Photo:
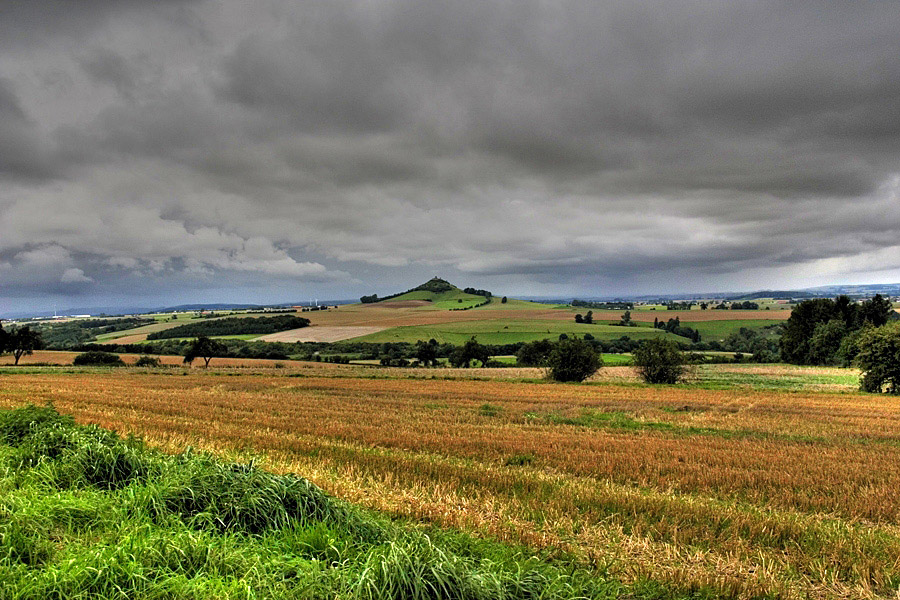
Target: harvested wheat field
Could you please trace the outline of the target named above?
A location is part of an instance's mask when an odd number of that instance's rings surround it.
[[[310,365],[310,369],[246,372],[235,378],[227,370],[169,369],[139,373],[135,370],[64,373],[5,370],[0,383],[0,403],[7,407],[47,402],[83,421],[142,435],[151,443],[173,451],[189,445],[229,456],[261,456],[272,470],[302,473],[334,494],[372,508],[547,551],[566,553],[623,581],[655,580],[674,591],[704,590],[721,597],[864,598],[894,595],[900,579],[900,400],[853,392],[854,371],[784,367],[707,367],[688,385],[653,387],[630,381],[622,368],[608,369],[590,385],[563,385],[534,381],[535,370],[470,370],[453,380],[446,369],[398,370]],[[822,390],[825,383],[840,391]]]

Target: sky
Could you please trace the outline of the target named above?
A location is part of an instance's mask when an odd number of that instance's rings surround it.
[[[0,0],[0,312],[68,306],[169,305],[191,302],[271,303],[398,292],[435,276],[506,295],[594,296],[788,288],[839,283],[900,283],[900,12],[896,2],[632,2],[493,0],[363,1],[231,0]]]

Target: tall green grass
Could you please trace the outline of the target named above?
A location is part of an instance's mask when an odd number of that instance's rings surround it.
[[[96,426],[80,426],[51,407],[30,407],[0,412],[0,599],[216,598],[479,599],[522,599],[603,598],[644,591],[658,597],[660,590],[651,587],[627,588],[594,572],[535,558],[525,551],[497,543],[475,540],[459,533],[410,526],[367,513],[330,496],[300,476],[270,474],[254,464],[231,464],[188,451],[172,457],[147,447],[135,438],[123,439]]]

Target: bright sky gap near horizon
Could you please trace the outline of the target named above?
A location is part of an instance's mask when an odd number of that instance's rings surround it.
[[[112,0],[0,0],[0,312],[73,306],[164,305],[204,301],[269,303],[399,292],[434,276],[501,294],[578,296],[793,288],[829,284],[900,282],[900,14],[896,2],[694,2],[306,1]]]

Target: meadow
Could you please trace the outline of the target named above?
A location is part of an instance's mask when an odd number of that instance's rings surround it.
[[[275,370],[260,362],[253,368],[74,369],[58,367],[4,368],[0,380],[0,402],[5,408],[50,401],[62,412],[122,433],[138,433],[152,446],[176,453],[189,446],[235,461],[255,459],[269,472],[300,474],[331,494],[375,514],[503,544],[504,548],[527,548],[552,564],[578,565],[599,581],[614,582],[625,595],[818,598],[870,598],[894,595],[900,585],[900,400],[856,392],[857,373],[850,369],[793,367],[782,365],[710,365],[697,368],[688,384],[652,387],[639,382],[628,367],[611,365],[585,385],[547,383],[538,369],[392,369],[293,362]]]

